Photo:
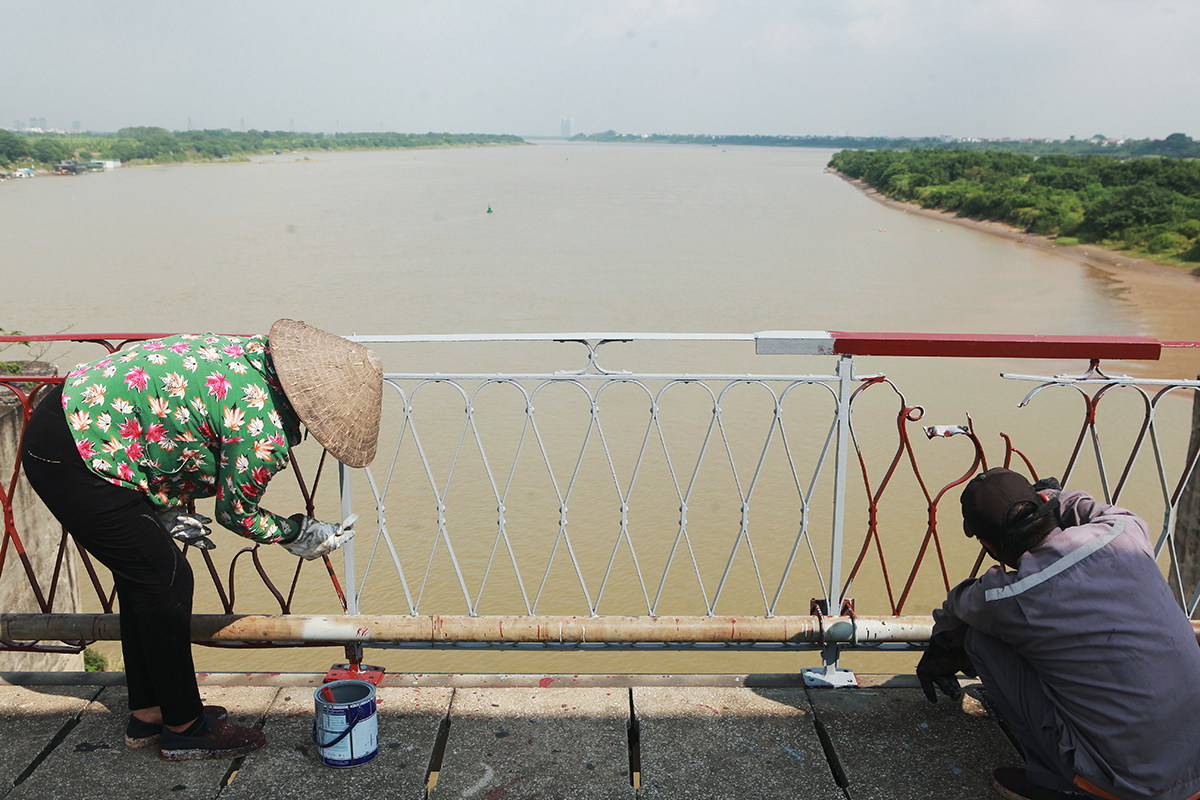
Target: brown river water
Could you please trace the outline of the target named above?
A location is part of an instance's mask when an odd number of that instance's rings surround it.
[[[777,329],[1143,335],[1166,340],[1200,340],[1200,280],[1161,269],[1104,269],[957,226],[884,207],[824,170],[830,152],[794,149],[538,143],[524,147],[267,156],[249,163],[128,168],[104,174],[14,182],[0,186],[5,291],[0,298],[0,327],[31,332],[263,332],[279,316],[300,319],[341,334],[424,334],[604,332],[750,333]],[[961,424],[970,412],[993,464],[1003,456],[998,431],[1021,432],[1019,446],[1053,474],[1078,435],[1080,404],[1064,396],[1015,409],[1031,385],[999,380],[998,372],[1079,373],[1083,363],[861,359],[858,373],[885,372],[925,414],[922,424]],[[791,671],[820,662],[815,654],[703,652],[541,652],[370,650],[366,660],[394,671],[577,672]],[[377,346],[388,372],[579,369],[585,359],[568,345],[385,345]],[[754,357],[751,343],[669,345],[657,361],[643,345],[608,345],[613,368],[673,372],[830,374],[830,357]],[[387,516],[411,585],[419,584],[436,530],[435,504],[408,440],[400,449]],[[454,479],[458,512],[448,524],[483,532],[455,540],[473,593],[495,531],[497,501],[479,464],[465,459]],[[606,468],[591,449],[581,463],[581,487],[570,506],[581,553],[604,562],[613,545],[612,498],[602,489]],[[344,657],[339,648],[243,651],[196,647],[201,670],[321,670]],[[661,498],[640,510],[631,499],[631,524],[670,544],[680,507],[663,460],[650,458],[636,496]],[[535,594],[558,521],[558,500],[519,509],[515,497],[545,491],[545,477],[515,469],[510,535],[539,513],[550,534],[529,547],[526,589]],[[909,485],[881,510],[891,522],[889,568],[905,577],[925,527],[925,506]],[[892,457],[896,402],[881,391],[862,401],[877,421],[862,424],[862,443],[875,477]],[[450,435],[423,440],[436,481],[445,479],[461,427],[461,400],[426,388],[428,407],[459,408],[441,419]],[[914,442],[926,479],[937,488],[956,477],[971,463],[967,445],[925,442]],[[738,520],[738,503],[714,472],[711,488],[701,480],[688,508],[697,525]],[[462,595],[445,562],[437,556],[420,613],[465,613]],[[363,613],[407,613],[402,588],[377,565],[363,596]],[[762,593],[740,561],[717,614],[762,614]],[[1200,371],[1196,351],[1174,351],[1158,364],[1107,364],[1115,373],[1187,378]],[[586,613],[572,571],[551,569],[542,613]],[[307,567],[294,605],[298,613],[335,613],[340,609],[319,569]],[[1190,398],[1181,394],[1161,406],[1165,461],[1180,460]],[[957,493],[945,505],[942,531],[953,583],[969,569],[975,554],[952,520]],[[569,475],[581,429],[568,417],[545,425],[546,448]],[[478,610],[484,613],[525,613],[517,584],[497,574]],[[237,610],[278,610],[243,558],[238,571]],[[601,613],[647,613],[637,582],[623,578],[608,589]],[[1162,507],[1148,454],[1122,503],[1136,509]],[[789,580],[779,613],[807,613],[808,598],[822,594],[808,570]],[[875,566],[852,587],[860,613],[888,613]],[[732,538],[697,536],[698,561],[706,579],[728,559]],[[906,669],[913,656],[862,652],[842,660],[863,672]],[[933,572],[918,580],[905,613],[926,613],[944,590]],[[795,525],[782,511],[777,521],[794,529],[775,543],[759,533],[759,567],[787,558]],[[815,492],[813,528],[819,562],[828,561],[826,493]],[[298,510],[299,498],[280,475],[264,504],[283,514]],[[860,502],[848,512],[846,560],[856,555],[866,528]],[[399,401],[389,397],[381,453],[390,460],[398,434]],[[275,579],[286,586],[293,560],[269,547],[263,558]],[[324,477],[317,515],[339,517],[334,475]],[[88,345],[50,350],[60,367],[99,356]],[[627,475],[638,437],[611,443],[618,470]],[[219,531],[217,561],[223,574],[241,540]],[[787,489],[774,454],[762,506]],[[356,564],[361,579],[374,539],[360,521]],[[641,551],[653,595],[665,550]],[[197,612],[220,610],[200,566]],[[730,402],[730,435],[759,429]],[[1071,485],[1098,491],[1095,468],[1081,467]],[[310,475],[318,454],[311,443],[297,452]],[[731,456],[752,471],[754,452],[734,446]],[[701,612],[680,588],[675,613]],[[610,516],[589,528],[586,511],[595,503]],[[642,410],[642,399],[617,397],[611,408]],[[679,435],[694,445],[701,427],[680,422]],[[689,400],[705,425],[712,403]],[[584,570],[593,591],[601,574]],[[1130,440],[1114,426],[1114,445]],[[355,502],[367,497],[359,475]],[[558,402],[549,392],[539,409]]]

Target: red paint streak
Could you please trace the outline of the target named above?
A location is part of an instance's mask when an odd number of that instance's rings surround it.
[[[539,680],[539,686],[542,688],[546,688],[553,684],[554,680],[552,677],[546,676]]]
[[[697,704],[700,706],[708,709],[714,713],[715,715],[719,715],[720,713],[718,710],[712,707],[705,704]]]
[[[503,786],[494,788],[483,796],[485,800],[496,800],[510,794],[508,789],[525,778],[521,775],[515,778],[507,784]]]
[[[1039,358],[1159,360],[1162,344],[1158,340],[1146,337],[1110,337],[910,333],[872,333],[829,331],[834,338],[834,352],[838,354],[885,356],[964,357]]]

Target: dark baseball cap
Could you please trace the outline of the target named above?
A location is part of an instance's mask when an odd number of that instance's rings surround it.
[[[998,467],[986,471],[972,479],[963,490],[960,499],[964,521],[964,530],[968,536],[977,536],[993,541],[999,540],[1004,536],[1006,515],[1015,503],[1028,502],[1041,507],[1042,501],[1026,478],[1018,473],[1008,469]]]

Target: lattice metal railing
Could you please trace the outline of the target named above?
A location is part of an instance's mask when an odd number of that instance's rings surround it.
[[[469,369],[386,372],[385,422],[377,460],[368,470],[340,469],[340,509],[302,489],[309,513],[359,515],[358,535],[333,561],[342,565],[341,583],[328,563],[329,588],[349,619],[314,616],[315,590],[297,607],[298,561],[287,593],[279,591],[256,546],[233,554],[226,582],[208,552],[202,553],[224,613],[198,623],[198,639],[226,643],[336,642],[374,647],[478,642],[515,647],[537,644],[768,642],[824,649],[826,664],[835,664],[839,647],[885,642],[920,642],[928,633],[928,616],[905,616],[914,604],[922,615],[954,583],[982,568],[983,554],[958,532],[956,488],[990,463],[974,423],[923,426],[925,409],[908,401],[891,377],[854,374],[855,356],[901,356],[1084,359],[1092,365],[1077,376],[1004,375],[1005,379],[1037,382],[1023,405],[1051,389],[1071,389],[1083,399],[1083,419],[1038,400],[1057,429],[1080,426],[1073,445],[1048,450],[1038,436],[1003,431],[1003,465],[1072,482],[1086,461],[1094,471],[1078,483],[1116,503],[1138,485],[1137,511],[1162,528],[1157,547],[1186,608],[1194,610],[1200,595],[1186,542],[1176,542],[1181,504],[1198,459],[1195,444],[1188,450],[1188,421],[1173,397],[1200,387],[1198,381],[1106,376],[1097,359],[1155,359],[1164,343],[1142,338],[1004,337],[783,332],[752,335],[656,335],[356,336],[380,352],[387,367],[426,360],[438,368],[464,362]],[[81,640],[111,633],[110,623],[63,620],[44,604],[41,623],[6,614],[3,647],[24,647],[70,630]],[[236,569],[247,554],[262,585],[284,618],[237,620],[233,589]],[[9,506],[18,466],[5,493],[6,529],[0,576],[10,543],[22,551]],[[778,373],[775,354],[809,356],[803,363],[830,371]],[[1109,430],[1128,429],[1101,447],[1101,407],[1115,409]],[[568,369],[544,369],[572,351],[586,358]],[[960,436],[970,442],[969,449],[917,444]],[[1146,504],[1146,484],[1162,497],[1161,521]],[[989,406],[997,385],[978,386],[979,406]],[[1114,401],[1119,394],[1138,398],[1135,407]],[[1151,469],[1137,472],[1149,444]],[[945,391],[934,379],[921,393]],[[698,368],[661,370],[663,362]],[[97,594],[106,590],[89,567]]]
[[[757,612],[769,616],[776,613],[792,563],[803,552],[817,565],[808,528],[810,498],[827,465],[827,458],[837,425],[837,397],[827,382],[837,382],[837,376],[770,376],[618,377],[601,373],[588,375],[481,378],[474,376],[421,377],[390,374],[385,381],[403,407],[401,427],[384,481],[377,481],[371,468],[365,471],[373,504],[379,511],[388,500],[401,450],[409,444],[420,467],[404,479],[424,482],[438,514],[431,546],[415,592],[409,585],[400,554],[388,530],[386,517],[380,514],[377,543],[384,542],[403,588],[407,614],[422,614],[421,602],[433,576],[431,568],[439,548],[444,548],[462,597],[461,613],[475,615],[497,557],[511,564],[518,593],[516,613],[538,614],[557,558],[567,559],[581,601],[578,612],[591,616],[603,614],[603,600],[616,578],[614,566],[621,549],[627,550],[641,614],[660,615],[668,576],[677,568],[695,577],[699,603],[704,614],[716,615],[737,557],[749,558],[761,606]],[[800,515],[784,568],[771,577],[757,560],[751,525],[751,501],[758,489],[764,462],[773,447],[781,449]],[[485,490],[496,504],[495,530],[488,543],[488,561],[472,588],[457,555],[446,501],[462,459],[477,456]],[[729,487],[739,515],[720,575],[706,581],[697,557],[688,515],[697,495],[697,483],[706,461],[721,460],[729,469]],[[517,464],[526,457],[544,470],[545,486],[556,508],[555,529],[544,566],[521,568],[510,533],[509,508],[519,482]],[[609,495],[607,503],[594,503],[589,514],[608,513],[613,533],[595,582],[586,580],[568,509],[580,492],[581,474],[590,449],[596,449]],[[665,471],[655,488],[678,514],[662,569],[650,576],[639,559],[637,535],[631,530],[630,501],[649,479],[643,477],[643,464],[657,455]],[[463,403],[462,428],[457,434],[453,461],[443,476],[436,475],[425,445],[418,397],[429,384],[451,385]],[[782,413],[789,394],[806,386],[820,386],[833,400],[822,451],[809,473],[798,463]],[[509,462],[493,462],[474,414],[474,399],[496,384],[513,387],[523,408],[517,446]],[[754,462],[740,471],[721,405],[730,394],[744,387],[757,387],[766,394],[769,420]],[[552,456],[536,410],[538,397],[557,385],[577,390],[587,418],[578,451]],[[685,459],[671,446],[659,415],[674,393],[692,384],[698,386],[712,411],[696,450]],[[603,395],[618,386],[635,389],[645,402],[639,414],[623,414],[616,423],[640,429],[635,458],[627,473],[622,475],[609,440],[609,425],[600,409]],[[409,562],[420,569],[420,558]],[[361,592],[352,605],[363,602]]]
[[[1170,572],[1182,606],[1193,618],[1200,603],[1200,582],[1188,593],[1188,585],[1197,577],[1181,574],[1180,554],[1196,548],[1177,541],[1177,523],[1181,502],[1187,489],[1200,500],[1196,468],[1200,457],[1199,427],[1200,413],[1194,414],[1188,450],[1178,473],[1172,474],[1164,457],[1164,441],[1158,418],[1159,410],[1170,395],[1188,390],[1200,396],[1200,379],[1167,381],[1108,376],[1094,362],[1085,374],[1077,377],[1061,375],[1049,377],[1019,374],[1004,374],[1004,378],[1038,383],[1020,403],[1025,406],[1046,389],[1073,389],[1084,403],[1084,420],[1063,472],[1064,487],[1071,480],[1089,444],[1095,459],[1102,496],[1107,503],[1120,504],[1129,485],[1132,472],[1148,441],[1152,452],[1156,482],[1162,498],[1161,528],[1154,550],[1157,557],[1168,556]],[[1134,395],[1142,412],[1140,421],[1131,413],[1137,432],[1124,457],[1106,461],[1098,424],[1102,402],[1121,391]],[[1200,519],[1188,519],[1191,536],[1200,535]],[[1167,437],[1178,437],[1180,432],[1169,430]],[[1200,502],[1190,513],[1200,513]]]

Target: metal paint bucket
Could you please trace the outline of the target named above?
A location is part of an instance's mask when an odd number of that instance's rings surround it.
[[[315,715],[312,738],[317,750],[318,759],[325,765],[337,767],[355,766],[371,760],[378,754],[378,728],[375,686],[367,681],[348,679],[331,682],[314,691]]]

